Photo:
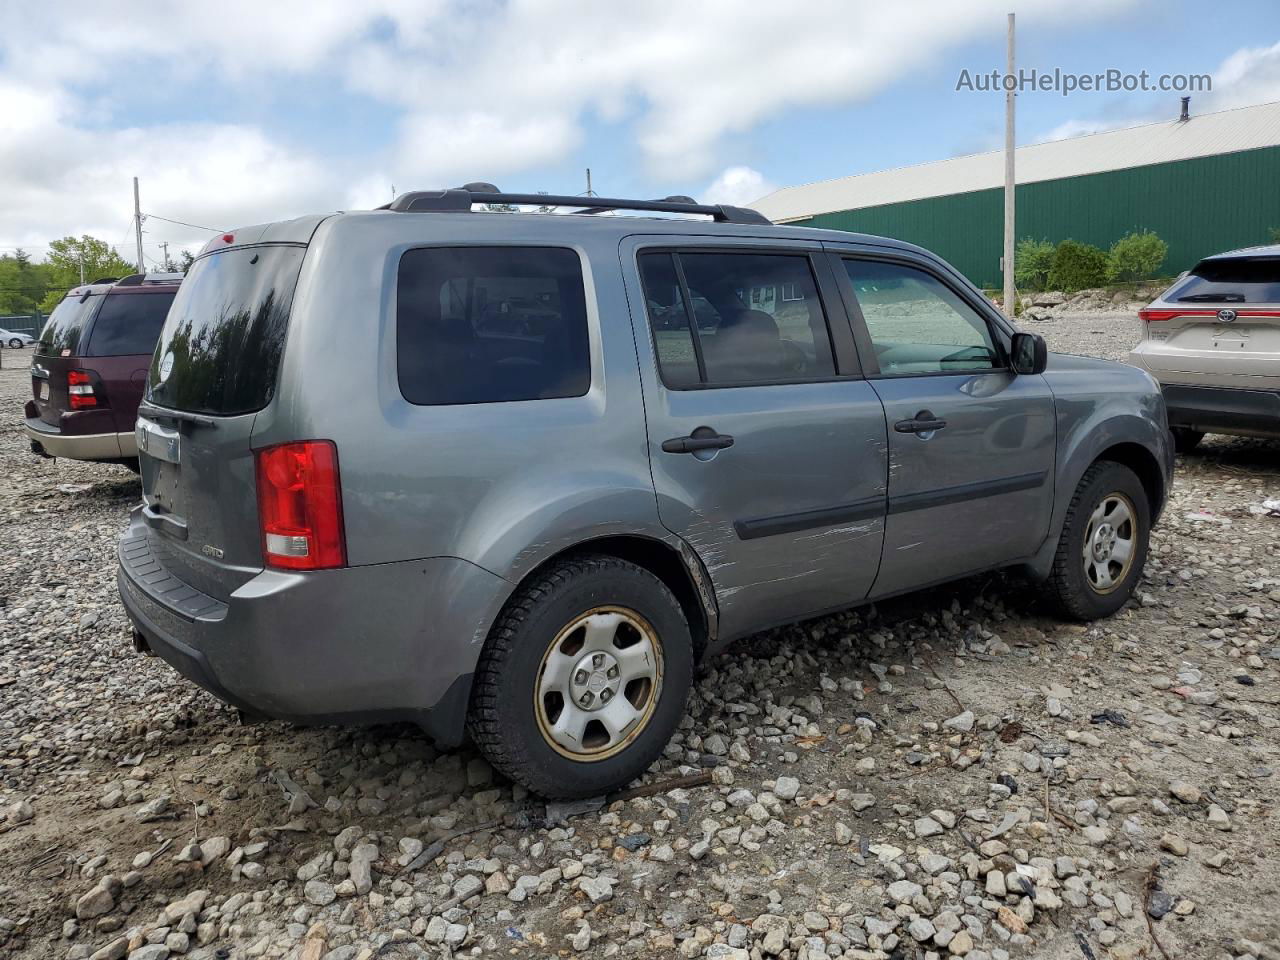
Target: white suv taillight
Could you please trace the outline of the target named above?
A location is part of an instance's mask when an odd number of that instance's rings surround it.
[[[264,560],[269,567],[292,570],[315,570],[345,566],[346,560],[341,490],[336,446],[332,441],[314,440],[277,445],[256,452],[257,493]]]

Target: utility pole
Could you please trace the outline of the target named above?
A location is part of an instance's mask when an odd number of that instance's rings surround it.
[[[1008,17],[1006,89],[1004,220],[1003,289],[1003,305],[1006,316],[1012,321],[1015,315],[1016,293],[1014,273],[1015,239],[1015,78],[1015,14],[1011,12]]]
[[[134,216],[136,233],[137,264],[139,273],[145,274],[142,234],[142,215],[140,210],[139,187],[138,177],[133,177],[133,185],[135,212]]]
[[[165,271],[169,272],[170,263],[167,250],[170,242],[164,241],[159,244],[161,246],[163,253],[163,258],[162,265]]]
[[[84,256],[84,247],[82,242],[79,246],[79,264],[80,284],[82,287],[85,283]]]

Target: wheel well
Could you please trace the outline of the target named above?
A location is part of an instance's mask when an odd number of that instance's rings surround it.
[[[1147,495],[1153,521],[1159,514],[1164,504],[1165,494],[1164,479],[1158,461],[1148,449],[1137,443],[1121,443],[1108,448],[1096,457],[1097,461],[1109,461],[1121,464],[1132,470],[1139,478]]]
[[[550,565],[572,556],[586,554],[602,554],[614,556],[639,566],[653,574],[670,589],[682,607],[692,635],[695,659],[701,658],[714,631],[715,611],[707,609],[688,566],[677,549],[659,540],[636,536],[612,536],[585,541],[564,550],[542,562],[522,579],[522,584],[535,576]],[[702,576],[709,589],[709,582],[696,557],[690,554],[689,563],[697,565],[697,576]]]

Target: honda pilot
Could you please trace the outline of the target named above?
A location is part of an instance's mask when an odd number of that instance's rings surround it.
[[[1069,618],[1092,619],[1115,613],[1133,594],[1169,484],[1172,456],[1161,393],[1148,373],[1117,363],[1047,353],[1042,338],[1016,329],[960,274],[925,249],[877,237],[771,224],[754,211],[677,199],[646,201],[506,194],[478,185],[403,195],[381,210],[325,215],[239,229],[213,239],[194,262],[160,334],[136,428],[144,497],[119,545],[119,586],[139,646],[246,713],[310,722],[415,721],[445,746],[470,738],[501,772],[548,798],[603,794],[639,776],[659,757],[681,719],[696,665],[745,634],[997,568],[1026,569]],[[576,214],[473,212],[473,205],[577,208]]]

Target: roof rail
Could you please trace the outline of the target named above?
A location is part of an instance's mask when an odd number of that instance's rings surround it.
[[[578,213],[593,214],[615,210],[631,210],[704,215],[724,223],[771,225],[771,221],[755,210],[726,205],[708,205],[696,203],[688,196],[674,196],[656,200],[648,200],[539,194],[504,193],[489,183],[469,183],[462,187],[432,191],[415,191],[402,194],[389,204],[376,208],[396,212],[469,212],[475,203],[547,206],[567,206],[579,208]]]
[[[101,277],[103,278],[98,278],[91,281],[85,285],[93,285],[118,282],[121,279],[117,277]]]
[[[143,274],[133,274],[117,280],[117,286],[137,286],[145,284],[159,284],[180,282],[184,275],[180,273],[173,273],[155,272]]]

